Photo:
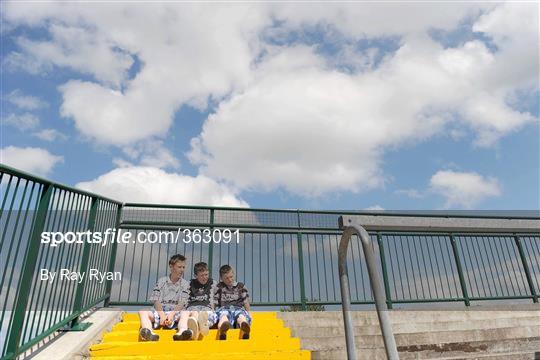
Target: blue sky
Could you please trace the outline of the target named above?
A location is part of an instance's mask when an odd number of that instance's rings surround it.
[[[222,7],[187,4],[137,5],[44,4],[31,8],[28,3],[2,3],[1,163],[124,201],[310,209],[540,209],[538,68],[538,42],[538,4],[380,4],[364,3],[316,6],[271,4]]]

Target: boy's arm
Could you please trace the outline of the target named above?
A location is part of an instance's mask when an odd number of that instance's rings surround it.
[[[189,282],[188,284],[187,282],[183,284],[181,294],[180,292],[180,297],[178,300],[178,302],[172,311],[176,312],[180,311],[186,308],[189,302],[190,292]]]
[[[216,298],[217,286],[217,282],[214,280],[211,287],[210,292],[210,297],[209,302],[210,300],[210,306],[213,311],[216,307]]]
[[[248,311],[250,311],[249,294],[248,289],[244,286],[242,289],[242,296],[244,299],[244,308]]]

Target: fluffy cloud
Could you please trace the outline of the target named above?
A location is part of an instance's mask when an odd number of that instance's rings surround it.
[[[35,110],[46,107],[49,105],[44,101],[37,97],[29,95],[25,95],[18,89],[13,91],[6,96],[6,100],[21,109],[28,110]]]
[[[506,89],[517,84],[509,82],[496,86],[491,82],[490,73],[498,59],[485,45],[478,41],[467,42],[461,47],[447,49],[425,36],[413,36],[392,56],[373,71],[350,75],[327,68],[313,49],[303,47],[289,48],[269,57],[260,67],[249,87],[243,92],[221,103],[216,112],[209,117],[200,136],[192,140],[191,161],[201,166],[202,173],[229,181],[241,188],[260,190],[270,190],[281,187],[306,196],[316,196],[326,192],[347,190],[355,192],[383,185],[385,180],[381,167],[381,160],[386,150],[417,143],[444,131],[447,124],[461,120],[476,131],[478,145],[490,145],[500,137],[536,120],[531,114],[512,109],[505,102]]]
[[[381,166],[386,151],[414,144],[446,131],[454,135],[472,130],[478,146],[491,146],[501,137],[537,120],[533,115],[515,109],[509,100],[520,90],[537,91],[538,55],[534,46],[538,41],[538,4],[350,4],[305,6],[297,4],[237,4],[230,6],[167,3],[148,5],[51,3],[30,4],[9,2],[5,7],[4,17],[11,26],[46,27],[49,39],[18,38],[19,51],[9,60],[29,65],[22,54],[36,61],[38,66],[60,66],[91,75],[91,79],[69,81],[58,88],[63,96],[61,115],[71,119],[82,134],[101,143],[118,145],[123,149],[166,135],[179,108],[188,105],[206,111],[208,104],[216,104],[216,110],[206,120],[202,133],[192,140],[191,159],[205,176],[223,180],[236,188],[267,191],[280,187],[309,197],[335,191],[360,191],[382,186],[387,181]],[[348,44],[335,62],[317,48],[282,42],[293,32],[315,29],[327,33],[336,33]],[[444,46],[428,36],[431,29],[454,30],[466,21],[474,21],[472,31],[488,40],[469,40],[451,47]],[[387,53],[376,67],[374,59],[384,48],[359,51],[354,42],[362,39],[377,40],[389,36],[399,38],[398,50]],[[148,147],[148,152],[134,155],[141,163],[175,168],[178,164],[172,154]],[[346,73],[339,70],[338,63],[356,64],[363,71]],[[270,33],[272,45],[265,42],[265,33]]]
[[[60,132],[54,129],[43,129],[32,134],[33,136],[45,141],[51,142],[59,140],[66,140],[67,136]]]
[[[35,115],[30,113],[26,113],[20,114],[11,113],[5,117],[1,123],[12,126],[22,131],[33,129],[39,126],[40,122],[39,118]]]
[[[75,187],[125,202],[133,202],[190,205],[212,205],[245,207],[249,205],[246,202],[237,197],[236,192],[230,188],[202,175],[194,177],[173,173],[169,173],[155,167],[135,167],[130,166],[115,169],[91,181],[78,183]]]
[[[459,208],[472,209],[482,201],[490,197],[500,196],[502,192],[501,187],[497,179],[489,177],[485,177],[474,172],[458,172],[447,170],[443,171],[439,171],[432,176],[430,182],[430,190],[446,198],[445,208]]]
[[[0,148],[0,162],[18,169],[34,174],[45,176],[49,175],[56,164],[63,162],[63,157],[54,155],[50,153],[46,150],[41,148],[36,148],[30,147],[22,148],[11,146]]]
[[[134,6],[118,3],[114,4],[40,4],[30,7],[23,4],[6,4],[5,18],[11,23],[33,26],[48,26],[48,20],[54,19],[48,29],[51,39],[36,41],[21,37],[17,41],[23,53],[42,62],[65,67],[94,76],[96,82],[73,80],[59,87],[64,99],[61,109],[61,114],[72,119],[81,133],[102,143],[124,145],[155,136],[163,136],[171,125],[175,111],[185,104],[204,109],[210,99],[218,99],[244,85],[249,78],[251,62],[259,52],[257,46],[258,32],[271,18],[261,16],[259,7],[180,4],[152,4],[152,11],[148,12],[148,6]],[[129,69],[137,59],[138,71],[133,78],[128,78]]]

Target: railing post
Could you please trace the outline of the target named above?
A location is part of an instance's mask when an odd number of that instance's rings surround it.
[[[386,302],[388,309],[392,309],[393,307],[392,303],[389,283],[388,278],[387,268],[385,258],[384,251],[384,247],[382,239],[382,237],[378,231],[377,233],[377,240],[380,254],[382,271],[383,275],[383,281],[385,289],[386,301]]]
[[[523,247],[520,236],[516,234],[514,234],[514,238],[523,266],[526,277],[531,294],[533,297],[533,301],[534,303],[538,303],[538,294],[536,293],[534,285],[528,265]]]
[[[470,301],[467,290],[465,279],[463,273],[459,252],[456,241],[453,235],[449,234],[454,256],[455,261],[458,273],[459,281],[460,279],[460,284],[464,301],[466,306],[470,306]]]
[[[302,238],[302,234],[300,231],[301,227],[300,216],[300,212],[301,211],[297,210],[297,225],[299,230],[297,233],[297,243],[299,263],[299,269],[300,291],[301,308],[304,312],[307,308],[305,292],[305,285],[304,270],[303,257]]]
[[[338,251],[338,266],[342,299],[342,307],[345,329],[347,352],[348,359],[352,360],[357,358],[356,352],[353,323],[351,317],[347,262],[347,253],[348,245],[353,234],[357,235],[362,245],[368,271],[370,283],[374,298],[385,349],[386,355],[389,360],[398,360],[399,356],[385,299],[385,295],[381,286],[374,252],[370,236],[365,229],[351,217],[339,216],[339,228],[343,230],[343,234],[340,241]]]
[[[86,275],[82,280],[77,286],[73,310],[74,313],[82,310],[83,306],[83,296],[85,288],[86,280]],[[91,206],[89,216],[88,225],[88,229],[91,233],[94,229],[95,221],[97,212],[99,205],[100,200],[96,197],[92,197]],[[79,273],[87,272],[90,254],[91,246],[90,242],[85,242],[83,252]],[[70,331],[83,331],[91,325],[90,323],[79,323],[79,316],[75,317],[70,324]]]
[[[23,262],[21,273],[20,288],[16,298],[9,336],[7,340],[6,354],[5,358],[16,358],[22,333],[22,328],[25,323],[26,311],[29,299],[29,292],[32,285],[35,269],[37,265],[37,260],[40,248],[41,233],[43,232],[48,210],[54,187],[50,184],[45,184],[37,208],[36,218],[27,247],[26,256]]]
[[[214,242],[212,238],[212,240],[209,244],[209,250],[208,257],[209,255],[208,262],[208,268],[210,276],[211,276],[212,272],[213,260],[213,246]],[[215,209],[210,209],[210,226],[211,236],[213,236],[213,232],[214,226],[213,228],[214,223]],[[218,273],[218,277],[219,279],[219,275]]]
[[[118,243],[120,235],[120,226],[123,209],[123,204],[118,206],[116,219],[116,223],[115,227],[116,231],[115,241],[112,244],[111,252],[109,260],[108,271],[110,273],[114,271],[115,264],[117,252]],[[104,307],[108,307],[110,302],[111,293],[113,280],[108,280],[106,284],[106,291],[107,297],[104,301]]]

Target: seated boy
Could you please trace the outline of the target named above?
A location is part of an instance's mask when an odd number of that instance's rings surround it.
[[[204,336],[208,335],[209,331],[209,327],[214,325],[217,321],[217,316],[214,312],[214,296],[218,283],[209,277],[208,265],[202,261],[194,265],[194,272],[195,278],[190,281],[188,303],[186,311],[182,311],[180,317],[178,333],[173,336],[174,340],[183,340],[198,339],[200,333]]]
[[[228,265],[223,265],[220,269],[220,274],[221,282],[217,284],[217,289],[215,295],[215,303],[217,308],[216,312],[219,320],[218,327],[219,340],[226,340],[226,333],[232,325],[241,329],[241,336],[244,340],[249,338],[250,330],[251,318],[248,312],[250,310],[248,290],[243,283],[234,281],[235,275],[233,268]]]
[[[143,310],[139,311],[141,327],[139,334],[139,341],[159,341],[159,336],[152,331],[160,326],[173,329],[178,321],[180,314],[180,310],[182,310],[187,302],[189,283],[183,277],[186,264],[186,259],[183,255],[177,254],[171,257],[169,261],[170,275],[160,278],[155,285],[149,300],[154,302],[152,310]]]

